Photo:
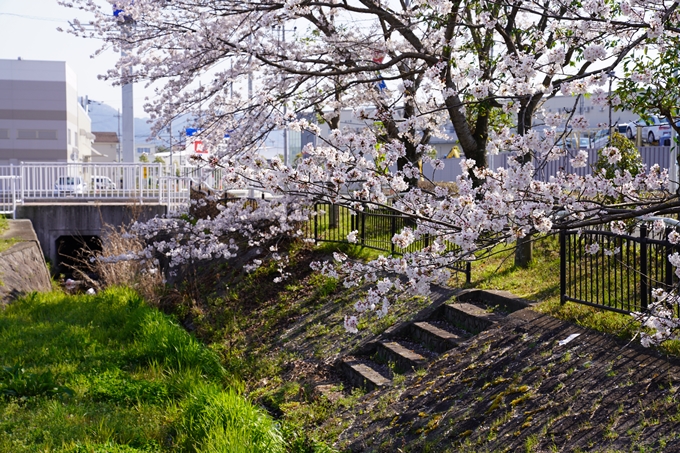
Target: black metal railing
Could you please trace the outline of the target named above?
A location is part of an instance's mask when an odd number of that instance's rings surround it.
[[[650,237],[648,229],[643,223],[637,231],[637,235],[622,235],[600,230],[560,231],[560,289],[562,302],[571,301],[623,313],[638,312],[645,311],[652,300],[652,291],[657,287],[669,292],[679,281],[667,256],[680,250],[680,246],[672,244],[666,240]],[[593,249],[595,245],[600,246],[596,253],[590,253],[587,248]]]
[[[304,228],[305,236],[318,242],[350,243],[347,238],[351,232],[356,232],[356,244],[365,247],[387,252],[393,255],[400,255],[405,253],[418,251],[430,245],[431,238],[426,236],[415,241],[405,248],[398,247],[392,240],[393,236],[403,230],[404,227],[411,226],[416,227],[412,219],[389,208],[370,209],[366,207],[362,210],[353,210],[347,207],[331,204],[319,203],[314,206],[315,214]],[[451,266],[450,269],[464,274],[466,283],[470,283],[471,275],[471,267],[470,262],[462,262],[457,265]],[[447,243],[447,251],[455,251],[457,247],[454,243]]]

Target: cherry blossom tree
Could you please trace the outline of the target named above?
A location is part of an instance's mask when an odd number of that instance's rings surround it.
[[[562,228],[576,228],[677,211],[680,202],[668,189],[668,171],[655,166],[633,175],[623,170],[610,179],[599,173],[583,176],[563,172],[545,183],[535,177],[567,151],[556,145],[568,128],[586,129],[586,120],[571,113],[564,116],[541,111],[542,100],[558,93],[592,97],[599,103],[621,102],[619,97],[610,99],[603,89],[610,73],[638,49],[668,47],[678,22],[677,1],[587,1],[312,0],[231,1],[205,0],[116,0],[117,16],[112,15],[113,2],[101,4],[90,0],[73,0],[60,3],[90,10],[93,22],[72,33],[102,37],[106,45],[126,52],[106,76],[117,81],[122,70],[134,65],[134,79],[156,86],[157,96],[145,105],[159,129],[179,114],[190,112],[199,120],[206,141],[219,142],[228,130],[230,138],[210,164],[222,168],[228,188],[257,187],[281,196],[269,203],[224,205],[220,215],[199,221],[161,220],[137,228],[151,244],[146,258],[161,252],[175,265],[190,259],[236,256],[254,248],[260,254],[250,265],[257,266],[266,254],[281,263],[281,278],[285,277],[284,261],[275,244],[281,236],[302,236],[301,226],[316,201],[331,202],[356,212],[386,205],[411,219],[410,225],[393,236],[392,241],[403,248],[425,235],[433,239],[427,249],[397,257],[384,257],[369,263],[354,263],[338,253],[334,262],[317,263],[316,269],[332,276],[343,276],[347,285],[374,283],[366,299],[357,304],[357,312],[384,315],[394,294],[427,292],[430,283],[446,281],[450,263],[481,258],[498,243],[521,241],[522,259],[529,259],[527,238],[533,233],[548,234]],[[429,191],[417,187],[419,159],[429,159],[429,138],[442,135],[445,122],[451,121],[465,156],[454,194],[439,186]],[[318,147],[308,146],[294,169],[278,159],[268,161],[256,154],[258,145],[270,131],[283,128],[319,132],[314,116],[330,123],[331,132]],[[347,108],[368,124],[360,131],[343,130],[338,113]],[[486,156],[503,150],[515,153],[507,168],[488,168]],[[587,166],[587,154],[581,151],[571,156],[571,167]],[[167,240],[157,239],[167,229],[182,233]],[[347,329],[354,329],[357,318],[347,317]],[[608,154],[614,163],[619,155],[614,148]],[[434,159],[435,169],[444,164]]]
[[[624,105],[638,114],[644,119],[652,115],[656,115],[666,118],[676,134],[680,133],[680,126],[676,122],[680,114],[678,102],[680,98],[680,77],[678,73],[677,50],[680,46],[680,42],[676,29],[672,29],[666,34],[662,34],[648,45],[644,46],[641,52],[629,56],[623,63],[624,76],[620,81],[616,91],[620,102],[619,107]]]

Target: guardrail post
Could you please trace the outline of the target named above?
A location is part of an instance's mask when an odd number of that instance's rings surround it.
[[[25,184],[27,180],[25,176],[25,171],[24,164],[25,163],[21,162],[19,172],[21,180],[21,188],[20,190],[21,202],[23,206],[25,196],[24,191]]]
[[[566,277],[566,231],[562,228],[559,233],[560,259],[560,301],[563,305],[566,301],[566,292],[567,288]]]
[[[640,227],[640,274],[641,278],[640,282],[641,298],[641,308],[644,312],[648,307],[648,294],[649,290],[648,285],[648,262],[647,255],[648,257],[647,231],[647,227],[644,222]]]
[[[13,175],[11,176],[12,190],[11,189],[12,197],[12,219],[16,219],[16,186],[17,176]]]

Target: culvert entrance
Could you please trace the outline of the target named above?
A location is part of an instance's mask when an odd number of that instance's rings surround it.
[[[55,268],[57,273],[62,274],[69,278],[73,277],[74,273],[76,269],[96,278],[89,264],[89,258],[96,252],[102,252],[102,243],[99,236],[89,235],[85,236],[61,236],[56,240],[57,260]]]

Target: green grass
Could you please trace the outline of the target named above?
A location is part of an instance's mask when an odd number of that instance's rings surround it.
[[[18,242],[16,239],[12,238],[8,239],[0,239],[0,253],[5,251],[9,249]]]
[[[13,303],[0,313],[0,392],[0,451],[137,452],[167,451],[272,452],[284,451],[284,442],[278,427],[266,413],[251,404],[239,391],[243,386],[220,365],[219,358],[166,316],[149,306],[132,290],[112,289],[95,296],[71,296],[56,292],[30,295]]]
[[[16,244],[17,240],[13,238],[7,239],[0,239],[0,253],[7,250]],[[4,234],[9,228],[9,222],[5,217],[0,216],[0,235]]]
[[[509,291],[518,296],[541,302],[546,301],[559,301],[559,244],[556,237],[543,237],[534,243],[533,261],[525,268],[514,266],[514,247],[505,245],[497,246],[489,257],[472,263],[471,287],[481,289],[497,289]]]

